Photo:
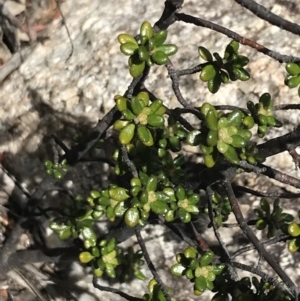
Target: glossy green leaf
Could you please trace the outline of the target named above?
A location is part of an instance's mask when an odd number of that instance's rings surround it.
[[[205,155],[204,158],[204,164],[209,168],[213,167],[215,165],[216,161],[212,155]]]
[[[300,76],[296,75],[289,77],[286,82],[286,85],[291,89],[297,87],[300,83]]]
[[[133,60],[132,56],[131,55],[128,62],[129,64],[130,75],[135,78],[141,75],[143,72],[145,68],[145,62],[143,61],[137,61]]]
[[[151,58],[153,61],[154,62],[159,65],[163,65],[167,63],[169,59],[168,56],[168,55],[161,51],[156,51],[156,52],[152,54]]]
[[[246,116],[243,120],[243,125],[248,129],[254,128],[253,127],[255,123],[254,120],[255,119],[251,116]]]
[[[300,66],[296,63],[287,63],[286,66],[286,70],[289,74],[293,76],[296,75],[300,74]]]
[[[154,36],[152,38],[153,44],[156,46],[154,47],[158,47],[160,46],[166,41],[167,37],[167,31],[165,30],[161,30],[154,34]]]
[[[167,212],[169,209],[169,207],[167,203],[162,201],[157,200],[157,201],[152,202],[150,203],[150,207],[153,212],[157,214],[163,214],[167,213]]]
[[[209,111],[210,110],[214,110],[216,112],[215,108],[211,104],[206,102],[206,103],[203,104],[200,109],[200,111],[206,118],[206,116]]]
[[[176,264],[172,265],[171,269],[171,273],[175,276],[182,276],[185,269],[185,267],[179,263],[174,263]]]
[[[233,135],[232,138],[232,144],[230,144],[234,147],[239,148],[244,148],[246,145],[246,140],[242,137],[238,135]]]
[[[157,127],[162,127],[164,124],[164,118],[161,116],[156,114],[152,114],[147,117],[147,122],[150,126]]]
[[[199,54],[201,57],[202,58],[206,61],[212,62],[213,60],[213,58],[209,50],[204,47],[200,46],[198,49]]]
[[[233,72],[237,79],[242,80],[240,81],[245,81],[249,80],[250,76],[250,74],[243,68],[235,68],[234,66],[233,71]]]
[[[205,276],[199,276],[201,277],[196,277],[195,282],[195,288],[201,292],[204,292],[205,291],[207,287],[207,283],[205,278],[203,277]]]
[[[127,189],[120,187],[114,187],[109,189],[109,194],[110,198],[111,198],[119,202],[122,202],[129,198],[129,196],[127,192]]]
[[[118,119],[120,120],[116,120],[113,126],[114,129],[120,131],[131,122],[127,120],[122,120]]]
[[[81,252],[79,255],[79,261],[82,263],[87,263],[94,259],[94,257],[90,252],[84,251],[86,252]]]
[[[130,143],[134,136],[135,130],[135,124],[131,123],[130,123],[121,130],[119,137],[119,141],[123,144],[125,145]]]
[[[226,153],[229,147],[230,146],[226,143],[220,140],[219,140],[217,144],[217,148],[219,152],[223,154]]]
[[[211,251],[207,251],[201,256],[200,260],[200,264],[202,267],[207,266],[211,263],[214,257],[214,253]]]
[[[207,86],[209,91],[213,94],[214,94],[218,91],[220,87],[222,82],[221,80],[221,76],[217,74],[215,77],[207,82]]]
[[[134,53],[138,48],[139,47],[135,44],[130,42],[128,42],[124,44],[121,44],[120,49],[122,53],[129,56],[134,54]]]
[[[149,106],[149,111],[147,115],[151,115],[156,113],[162,106],[163,103],[162,100],[158,99],[154,100]]]
[[[211,64],[207,64],[209,65],[204,66],[201,71],[200,74],[200,79],[205,82],[207,82],[211,80],[216,76],[217,72],[216,67]]]
[[[201,135],[200,137],[201,132],[197,130],[194,130],[189,132],[186,138],[186,143],[188,143],[190,145],[194,146],[199,145],[201,140]]]
[[[142,45],[138,47],[138,51],[139,59],[142,61],[146,62],[148,59],[149,61],[150,55],[148,51],[144,45]]]
[[[227,119],[230,126],[239,127],[241,125],[243,117],[243,113],[239,110],[236,110],[232,111],[232,112],[228,114]]]
[[[234,148],[230,145],[229,145],[227,150],[224,154],[225,158],[229,161],[234,164],[239,164],[240,161],[238,156]]]
[[[143,91],[141,91],[141,93],[140,91],[136,97],[138,99],[142,100],[144,104],[144,106],[148,106],[149,104],[149,94],[147,92]]]
[[[147,146],[152,146],[154,144],[153,137],[149,129],[144,125],[138,125],[137,132],[138,136],[141,141],[141,142]]]
[[[145,106],[142,100],[138,99],[137,97],[133,97],[133,99],[131,101],[131,107],[134,114],[136,115],[140,114]]]
[[[162,52],[166,54],[168,56],[174,55],[178,50],[177,46],[172,44],[164,44],[164,45],[157,47],[156,50],[158,52]]]
[[[144,21],[141,26],[140,29],[140,35],[143,36],[147,37],[149,40],[153,35],[153,30],[151,25],[148,21]]]
[[[190,213],[189,213],[185,210],[181,208],[179,208],[178,211],[178,215],[180,219],[183,223],[187,223],[191,221],[191,217]]]
[[[216,131],[210,130],[207,135],[206,142],[208,146],[216,146],[218,141],[218,132]]]
[[[120,44],[131,43],[136,44],[138,47],[138,44],[136,40],[135,40],[133,36],[126,34],[121,34],[118,36],[118,40]]]
[[[125,214],[125,222],[128,227],[135,227],[138,223],[140,218],[139,216],[139,212],[137,208],[131,208],[127,210]]]
[[[197,249],[191,246],[187,247],[184,251],[184,256],[187,258],[196,258],[198,256],[198,252]]]
[[[217,126],[217,116],[215,110],[210,110],[207,112],[206,119],[206,124],[209,129],[215,131],[217,131],[218,127]]]
[[[292,237],[296,237],[300,235],[300,225],[298,223],[294,222],[290,223],[288,227],[288,231],[289,235],[294,236]]]
[[[293,238],[295,239],[290,240],[288,244],[288,251],[291,253],[293,253],[297,251],[298,250],[300,246],[300,242],[298,238]]]

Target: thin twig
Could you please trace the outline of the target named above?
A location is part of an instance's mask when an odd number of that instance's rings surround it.
[[[228,250],[227,249],[226,245],[221,238],[220,234],[217,228],[213,214],[212,201],[213,190],[212,190],[210,186],[208,186],[206,190],[206,193],[208,197],[208,202],[209,216],[212,223],[213,228],[215,236],[217,239],[223,251],[226,256],[227,261],[227,265],[229,273],[232,278],[232,280],[237,281],[239,280],[239,278],[236,272],[233,268],[231,264],[231,258]]]
[[[244,218],[239,206],[230,182],[226,178],[223,182],[224,187],[229,198],[230,203],[232,208],[232,212],[234,213],[235,217],[241,228],[245,234],[254,246],[260,255],[261,254],[268,263],[274,270],[282,280],[285,284],[294,297],[297,297],[298,292],[298,288],[271,255],[269,254],[250,228],[247,224]]]
[[[101,291],[105,291],[110,292],[116,294],[117,294],[125,299],[129,301],[143,301],[142,299],[135,297],[129,295],[122,291],[111,287],[103,286],[98,283],[98,277],[97,279],[94,275],[93,280],[93,286]]]
[[[283,55],[268,48],[254,41],[239,35],[239,34],[224,27],[209,21],[189,15],[181,13],[176,13],[175,16],[179,22],[181,21],[210,29],[225,35],[232,39],[233,39],[244,45],[248,46],[255,49],[255,50],[264,54],[280,62],[280,63],[287,62],[300,62],[300,58],[298,57]]]
[[[153,264],[149,255],[143,239],[142,237],[139,229],[135,229],[135,233],[139,244],[143,253],[143,255],[150,270],[159,287],[163,293],[167,301],[172,301],[172,300],[165,286],[159,276]]]
[[[252,0],[235,0],[235,2],[246,8],[258,17],[268,22],[273,25],[299,36],[300,34],[300,26],[296,23],[291,22],[273,13],[268,9],[267,9],[263,6]]]

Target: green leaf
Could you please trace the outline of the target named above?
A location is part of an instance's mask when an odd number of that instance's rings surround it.
[[[94,259],[94,257],[90,252],[84,251],[86,252],[81,252],[79,256],[79,261],[82,263],[87,263]]]
[[[135,78],[141,75],[143,72],[145,68],[145,62],[142,61],[140,64],[136,64],[132,63],[130,65],[130,75],[134,78]]]
[[[175,276],[182,276],[185,270],[185,267],[179,263],[174,264],[171,268],[171,273]]]
[[[145,106],[142,100],[140,100],[136,97],[133,97],[131,101],[131,106],[132,110],[135,115],[139,115],[142,111]]]
[[[135,41],[134,37],[128,34],[121,34],[118,36],[118,40],[120,44],[131,43],[136,44],[137,47],[138,45],[138,44],[136,40]]]
[[[128,227],[135,227],[138,223],[140,218],[139,217],[139,212],[137,208],[131,208],[127,210],[125,214],[125,222]]]
[[[178,47],[176,45],[172,44],[166,44],[156,48],[156,51],[160,51],[164,53],[168,56],[174,55],[178,50]]]
[[[198,277],[196,277],[195,282],[195,288],[201,292],[204,292],[205,291],[207,287],[207,283],[205,278],[202,276]]]
[[[153,53],[151,57],[153,61],[154,62],[159,65],[163,65],[167,63],[169,59],[168,56],[168,55],[161,51],[155,51],[157,52]]]
[[[221,80],[221,76],[217,74],[214,78],[207,82],[207,86],[209,91],[213,94],[214,94],[218,91],[220,87],[222,82]]]
[[[184,252],[184,256],[187,258],[196,258],[198,256],[198,252],[197,249],[191,246],[190,246],[186,248]]]
[[[161,115],[153,114],[147,117],[147,124],[151,125],[149,126],[158,127],[162,127],[164,124],[164,119]]]
[[[191,221],[191,217],[190,213],[189,213],[185,210],[183,208],[179,208],[178,211],[178,215],[180,219],[183,223],[187,223]]]
[[[138,136],[142,143],[146,145],[147,146],[152,146],[154,143],[153,137],[149,129],[144,125],[138,125],[137,132]]]
[[[286,82],[286,85],[291,89],[297,87],[300,83],[300,76],[296,75],[289,77]]]
[[[218,141],[218,131],[216,131],[210,130],[207,135],[206,142],[208,146],[216,146]]]
[[[157,214],[163,214],[167,213],[167,212],[169,209],[169,207],[167,203],[162,201],[156,200],[158,201],[155,201],[151,203],[150,202],[150,207],[153,212]]]
[[[237,79],[242,80],[240,81],[245,81],[249,80],[250,76],[250,74],[243,68],[238,68],[234,67],[233,70],[233,72]]]
[[[242,137],[239,135],[233,135],[232,137],[232,141],[231,145],[236,148],[244,148],[246,145],[246,140]]]
[[[227,150],[224,154],[225,158],[229,161],[234,164],[239,164],[240,160],[235,150],[235,148],[230,145],[229,145]]]
[[[150,55],[148,51],[144,45],[141,45],[140,47],[139,45],[138,52],[140,60],[146,62],[148,59],[149,61]]]
[[[194,130],[189,132],[186,138],[186,143],[193,146],[199,145],[201,140],[201,132],[197,130]]]
[[[199,54],[201,57],[202,58],[206,61],[212,62],[213,60],[213,58],[209,50],[204,47],[200,46],[198,49]]]
[[[146,22],[143,22],[140,28],[140,35],[143,36],[147,37],[149,40],[153,35],[153,30],[151,25],[148,21],[144,21]]]
[[[211,251],[207,251],[201,256],[200,260],[200,264],[202,267],[207,266],[212,262],[214,255],[215,254]]]
[[[135,124],[131,123],[130,123],[122,129],[119,136],[119,140],[121,144],[125,145],[130,143],[134,136],[135,130]]]
[[[139,47],[135,44],[130,42],[123,44],[121,44],[120,48],[121,52],[125,55],[129,55],[128,56],[135,54],[134,53],[138,48]]]
[[[206,119],[206,124],[209,129],[213,131],[217,131],[218,127],[217,126],[217,121],[218,123],[216,112],[215,110],[210,110],[207,112]]]
[[[286,66],[286,70],[289,74],[293,76],[296,75],[300,74],[300,66],[296,63],[287,63]]]
[[[216,67],[211,64],[207,64],[209,65],[204,66],[201,71],[200,74],[200,79],[205,82],[207,82],[211,80],[216,76],[217,72]]]
[[[109,196],[113,199],[119,202],[122,202],[129,198],[129,196],[127,192],[127,189],[120,187],[114,187],[109,189]]]
[[[161,30],[154,34],[154,36],[152,38],[153,44],[156,46],[154,47],[158,47],[160,46],[166,41],[167,37],[167,31],[165,30]]]
[[[228,114],[227,118],[228,122],[231,125],[229,126],[234,126],[238,128],[241,125],[243,117],[243,113],[239,110],[235,109],[237,110],[235,110]]]

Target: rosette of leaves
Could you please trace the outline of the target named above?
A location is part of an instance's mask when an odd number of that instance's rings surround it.
[[[234,81],[238,79],[242,81],[247,81],[250,77],[248,71],[244,67],[249,63],[249,59],[245,56],[238,54],[239,47],[239,43],[233,40],[227,46],[223,58],[217,53],[211,54],[209,50],[201,46],[197,49],[202,59],[208,62],[203,66],[203,67],[200,73],[200,78],[203,82],[207,82],[208,90],[212,93],[216,93],[219,89],[222,83],[225,84],[229,82],[229,80]]]
[[[171,273],[175,276],[184,276],[192,282],[194,283],[194,294],[199,296],[203,294],[206,289],[211,290],[215,287],[213,283],[216,278],[216,276],[221,274],[226,265],[222,264],[212,264],[212,262],[215,254],[211,251],[206,251],[200,258],[198,251],[194,247],[190,246],[185,249],[183,253],[176,254],[176,261],[178,262],[171,267]]]
[[[62,178],[64,174],[68,171],[67,161],[65,160],[64,160],[60,163],[53,163],[52,161],[48,160],[44,162],[44,166],[47,174],[49,175],[53,175],[58,180]]]
[[[258,163],[257,162],[261,163],[265,161],[266,158],[259,152],[256,146],[257,146],[257,143],[250,141],[246,144],[246,147],[241,149],[241,153],[239,155],[242,160],[246,160],[249,163],[254,165]]]
[[[86,264],[88,263],[92,266],[94,275],[101,278],[104,273],[111,278],[115,278],[116,274],[115,270],[119,263],[118,254],[119,256],[119,250],[117,249],[116,242],[115,238],[113,238],[108,241],[107,240],[103,240],[91,247],[90,247],[88,251],[84,251],[79,254],[79,261]]]
[[[174,55],[178,49],[176,45],[172,44],[164,44],[167,38],[167,30],[161,30],[154,34],[151,24],[146,21],[141,24],[140,30],[140,37],[139,42],[132,36],[128,34],[121,34],[117,37],[120,44],[120,49],[123,54],[129,56],[128,64],[131,76],[135,78],[142,74],[144,70],[146,65],[151,66],[154,64],[163,65],[167,63],[169,59],[169,56]]]
[[[300,68],[299,63],[292,63],[294,62],[286,64],[286,70],[288,73],[288,74],[285,79],[285,85],[287,85],[290,89],[298,87],[298,94],[300,98],[300,85],[299,87],[300,81]]]
[[[134,251],[132,247],[128,247],[127,252],[122,252],[120,255],[120,265],[118,266],[117,273],[117,275],[120,270],[119,277],[120,282],[124,282],[126,281],[128,282],[134,278],[134,277],[140,280],[145,280],[146,278],[145,276],[140,269],[143,264],[144,266],[143,254],[141,250]]]
[[[65,204],[63,211],[63,216],[58,217],[53,219],[50,223],[49,227],[58,235],[60,239],[65,240],[71,237],[77,238],[81,232],[85,241],[85,245],[89,246],[95,242],[96,238],[92,230],[88,230],[93,226],[94,222],[92,215],[92,210],[87,210],[85,203],[82,198],[83,197],[77,195],[73,202],[69,202]]]
[[[276,301],[291,300],[291,298],[288,294],[283,292],[280,288],[280,286],[275,286],[267,282],[262,279],[258,280],[255,276],[251,279],[248,277],[244,277],[236,282],[232,280],[225,279],[225,277],[217,277],[214,283],[215,287],[214,291],[218,291],[210,301],[230,301],[228,300],[237,301],[241,300],[246,301],[261,301],[272,300]]]
[[[144,92],[141,92],[130,100],[122,96],[118,95],[115,98],[117,109],[122,113],[122,118],[117,120],[113,126],[115,130],[120,131],[119,140],[124,146],[130,144],[136,136],[145,146],[153,146],[154,142],[155,130],[164,127],[164,119],[165,109],[162,100],[157,99],[150,103],[148,93]]]
[[[273,109],[274,103],[269,93],[265,93],[260,96],[259,101],[258,103],[254,105],[255,104],[251,101],[247,101],[247,106],[255,122],[258,126],[258,128],[257,133],[259,138],[263,138],[266,133],[269,127],[281,127],[282,123],[273,116]]]
[[[187,223],[191,221],[191,215],[197,215],[199,212],[198,204],[200,200],[200,195],[192,192],[194,191],[184,189],[180,184],[176,189],[169,187],[164,187],[163,192],[169,196],[171,202],[170,203],[171,210],[169,210],[165,216],[166,221],[171,222],[177,217],[183,222]]]
[[[212,194],[212,207],[214,216],[214,220],[217,227],[218,229],[222,224],[223,222],[227,221],[229,216],[232,211],[231,206],[229,200],[227,196],[223,197],[214,190]],[[209,212],[207,206],[204,210],[205,214]],[[210,227],[212,226],[211,222],[208,226]]]
[[[125,206],[125,201],[131,197],[127,189],[120,187],[116,185],[110,185],[109,189],[104,189],[100,191],[94,190],[90,191],[90,195],[87,199],[87,201],[92,208],[92,216],[94,219],[98,219],[105,213],[107,218],[111,221],[114,221],[116,217],[120,217],[124,214],[127,209]]]
[[[267,237],[270,238],[275,236],[277,231],[281,230],[286,233],[288,224],[294,219],[292,215],[283,212],[283,209],[279,205],[279,198],[275,199],[273,204],[273,208],[272,212],[269,202],[266,198],[261,198],[260,203],[260,208],[253,209],[258,218],[247,223],[251,225],[254,224],[258,230],[263,230],[268,227]]]
[[[173,152],[177,152],[181,151],[181,147],[182,147],[181,143],[185,140],[188,133],[178,121],[174,120],[174,118],[170,116],[169,115],[168,122],[168,126],[165,127],[160,135],[161,139],[158,140],[159,150],[158,148],[158,153],[161,158],[165,155],[167,149],[169,149]]]
[[[204,162],[207,167],[213,167],[215,164],[220,154],[224,156],[228,161],[234,164],[239,164],[240,160],[239,154],[243,148],[245,148],[247,142],[251,139],[252,135],[250,129],[254,123],[250,122],[248,117],[241,111],[237,109],[228,114],[224,114],[223,112],[217,112],[213,105],[205,102],[201,107],[201,112],[204,117],[204,121],[202,123],[201,132],[197,131],[191,131],[187,137],[187,143],[193,145],[200,144],[200,148],[204,155]]]

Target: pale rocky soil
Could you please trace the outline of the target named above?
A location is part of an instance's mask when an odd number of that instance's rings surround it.
[[[115,94],[123,94],[130,82],[130,77],[127,70],[127,59],[120,52],[116,38],[119,33],[128,32],[133,34],[137,33],[141,22],[147,20],[153,23],[159,18],[163,8],[164,1],[155,1],[156,5],[149,5],[149,1],[139,0],[79,0],[75,1],[67,0],[61,6],[69,29],[74,47],[74,52],[70,59],[66,62],[71,50],[71,45],[61,19],[54,20],[48,27],[49,39],[38,44],[18,69],[5,79],[0,88],[0,152],[5,154],[6,163],[12,173],[31,191],[41,181],[43,174],[43,161],[52,156],[49,146],[49,135],[53,133],[68,143],[73,132],[84,125],[94,125],[101,116],[110,110],[114,103],[113,98]],[[222,87],[219,93],[211,95],[199,80],[198,75],[182,78],[180,82],[183,94],[192,105],[199,106],[204,100],[215,104],[229,104],[243,107],[248,100],[257,101],[259,95],[265,92],[270,92],[276,104],[299,103],[297,92],[284,86],[285,69],[283,65],[262,54],[257,53],[252,49],[241,45],[241,53],[248,55],[251,60],[249,67],[252,77],[248,82],[232,83]],[[234,31],[283,54],[299,56],[300,42],[299,37],[292,35],[257,18],[242,8],[232,0],[215,1],[205,0],[201,1],[191,0],[185,3],[182,12],[201,17],[229,28]],[[211,50],[222,53],[230,39],[208,29],[177,23],[170,28],[168,41],[179,45],[179,51],[172,59],[176,68],[186,68],[200,63],[196,47],[202,45]],[[187,298],[191,291],[191,286],[170,277],[164,268],[173,262],[173,252],[179,250],[180,245],[162,235],[163,228],[150,231],[156,237],[148,243],[150,254],[157,258],[158,270],[164,281],[175,289],[175,294],[179,298]],[[177,105],[166,71],[163,67],[154,67],[147,81],[147,87],[172,107]],[[300,7],[299,1],[261,0],[259,2],[275,13],[295,22],[299,19]],[[271,131],[269,138],[281,135],[299,124],[300,115],[295,110],[277,114],[284,124],[283,128]],[[292,160],[286,152],[269,159],[267,163],[298,178],[299,173],[295,171]],[[90,166],[85,169],[87,179],[81,180],[81,174],[73,174],[75,192],[80,192],[97,186],[97,181],[89,182],[96,169]],[[140,296],[146,285],[135,280],[130,286],[125,283],[120,287],[133,295]],[[258,180],[254,176],[248,179],[248,185],[265,190],[273,188],[265,181]],[[243,209],[246,213],[252,204],[257,205],[259,200],[251,198],[243,201]],[[117,297],[107,293],[101,293],[98,300],[122,300]],[[295,267],[299,267],[298,263],[286,271],[300,284],[300,280],[295,273]],[[234,235],[227,230],[224,234],[226,243],[233,244]],[[285,252],[280,256],[284,264],[293,262],[291,256]],[[257,254],[249,253],[247,261],[256,264]],[[287,208],[296,208],[286,200]],[[196,300],[208,300],[206,295]],[[81,300],[89,300],[85,295]],[[87,283],[89,278],[80,281]],[[294,204],[300,200],[293,200]]]

